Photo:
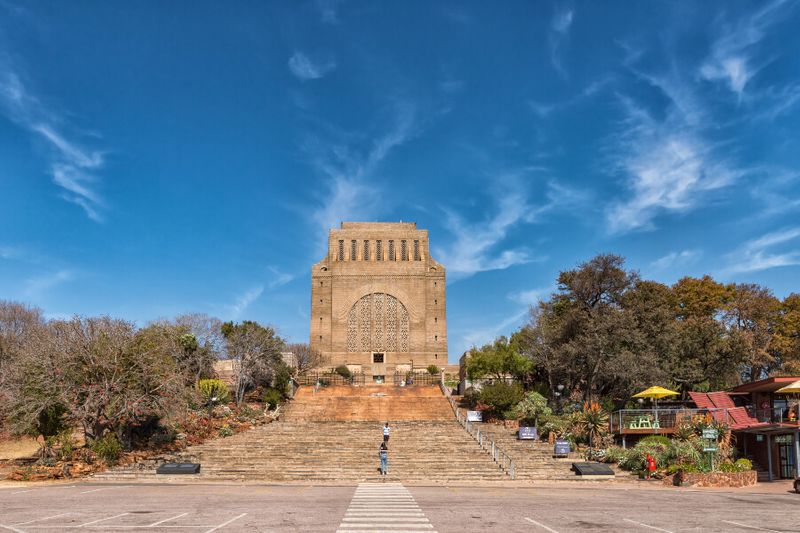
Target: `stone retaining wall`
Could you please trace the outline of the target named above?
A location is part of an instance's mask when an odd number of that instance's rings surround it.
[[[669,485],[702,487],[723,488],[723,487],[736,488],[756,485],[757,481],[757,472],[753,470],[742,472],[722,472],[700,473],[689,473],[681,472],[677,473],[673,476],[664,478],[664,483]]]

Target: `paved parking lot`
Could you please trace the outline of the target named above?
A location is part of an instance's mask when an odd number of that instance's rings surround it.
[[[408,531],[404,513],[423,526],[413,528],[445,533],[495,531],[501,532],[562,533],[593,531],[629,531],[673,533],[694,532],[799,532],[795,509],[800,503],[800,495],[774,489],[770,492],[659,489],[575,483],[531,487],[483,486],[453,487],[409,486],[377,496],[381,504],[369,509],[360,508],[355,486],[301,486],[165,484],[116,485],[83,483],[70,485],[36,485],[24,488],[0,487],[0,530],[24,533],[80,530],[111,531],[231,532],[236,531],[291,532],[375,531]],[[390,493],[414,502],[416,509],[401,509],[409,504],[386,501]]]

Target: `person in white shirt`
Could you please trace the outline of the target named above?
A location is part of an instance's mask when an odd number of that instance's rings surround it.
[[[388,422],[386,422],[384,427],[383,430],[383,442],[385,443],[389,441],[390,428]]]

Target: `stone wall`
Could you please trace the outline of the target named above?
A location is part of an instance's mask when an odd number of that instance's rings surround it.
[[[754,470],[742,472],[726,472],[692,473],[680,472],[671,477],[664,478],[664,483],[669,485],[718,488],[736,488],[756,485],[757,481],[757,472]]]

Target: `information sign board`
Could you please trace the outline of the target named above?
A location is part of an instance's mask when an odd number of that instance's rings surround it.
[[[482,412],[480,411],[467,411],[467,421],[474,422],[482,422]]]
[[[561,439],[557,439],[555,442],[554,451],[554,455],[562,455],[567,456],[571,451],[571,447],[569,441]]]
[[[536,427],[524,427],[520,426],[518,433],[518,440],[538,440],[538,431]]]
[[[718,430],[714,428],[707,428],[702,430],[702,438],[707,439],[716,440],[718,436]]]

